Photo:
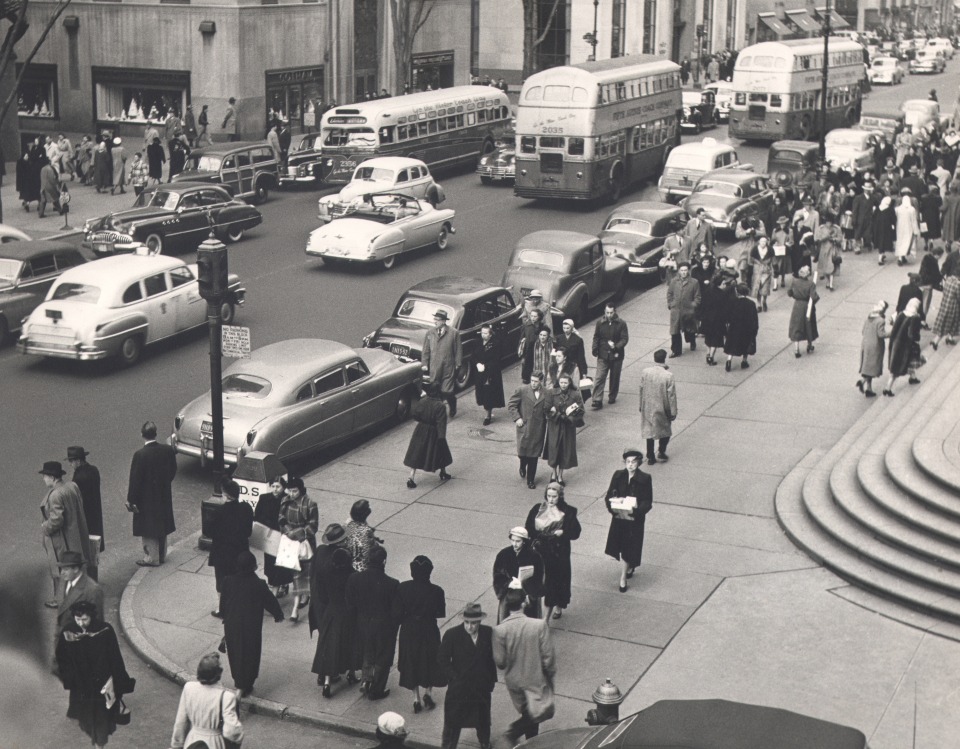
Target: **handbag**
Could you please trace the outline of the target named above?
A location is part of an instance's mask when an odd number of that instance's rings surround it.
[[[130,724],[132,715],[129,709],[120,697],[117,701],[118,706],[114,716],[114,720],[116,724],[125,726]]]
[[[307,540],[302,540],[299,545],[298,554],[298,560],[305,561],[312,559],[314,553],[313,549]]]

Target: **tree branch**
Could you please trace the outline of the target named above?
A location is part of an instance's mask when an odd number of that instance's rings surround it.
[[[411,37],[411,41],[425,24],[429,18],[436,4],[436,0],[420,0],[418,7],[417,18],[413,27]],[[421,17],[424,7],[427,7],[426,13]]]
[[[0,54],[2,57],[2,62],[0,62],[0,80],[4,76],[11,60],[14,44],[14,29],[23,23],[26,13],[28,3],[27,0],[23,0],[18,11],[16,22],[10,27],[7,35],[4,40]]]
[[[540,36],[534,40],[533,45],[534,48],[538,46],[542,43],[549,32],[558,8],[560,0],[554,0],[552,8],[547,21],[543,28],[545,29]]]

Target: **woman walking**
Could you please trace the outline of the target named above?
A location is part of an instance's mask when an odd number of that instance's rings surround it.
[[[700,266],[702,276],[698,279],[700,286],[701,303],[698,312],[700,319],[700,330],[704,337],[704,342],[707,349],[706,360],[708,365],[713,366],[717,364],[715,358],[717,350],[723,346],[726,332],[726,320],[727,308],[730,298],[726,288],[722,287],[718,272],[712,272],[713,264],[712,256],[703,259]]]
[[[485,324],[480,328],[482,347],[477,357],[476,369],[475,392],[476,403],[486,412],[482,425],[487,426],[492,422],[494,408],[505,408],[505,399],[502,375],[502,362],[503,356],[502,345],[499,337],[495,334],[491,325]]]
[[[626,468],[614,472],[605,498],[605,502],[611,519],[604,553],[621,562],[618,592],[624,593],[628,589],[627,580],[633,576],[636,567],[640,566],[642,559],[645,517],[652,508],[652,482],[650,476],[638,469],[643,460],[641,451],[629,448],[622,455]]]
[[[911,298],[902,312],[898,313],[890,332],[889,367],[890,374],[887,386],[882,392],[883,396],[894,397],[893,386],[898,377],[908,375],[909,384],[919,384],[920,380],[916,376],[916,371],[923,363],[920,348],[920,317],[921,299]]]
[[[862,340],[860,356],[860,377],[855,386],[868,398],[875,397],[875,393],[872,388],[872,380],[882,375],[885,350],[885,339],[890,335],[886,315],[888,305],[886,301],[881,300],[874,307],[865,321],[862,332]]]
[[[929,252],[923,255],[919,269],[920,285],[922,296],[922,325],[923,329],[929,329],[926,320],[930,312],[933,290],[942,291],[943,279],[939,262],[944,250],[942,246],[938,243],[932,245]]]
[[[558,482],[550,482],[546,488],[543,502],[535,504],[528,513],[525,525],[533,546],[542,556],[544,567],[544,589],[545,621],[561,618],[563,609],[568,608],[571,598],[571,542],[580,538],[582,528],[577,518],[577,508],[566,504],[564,497],[564,489]]]
[[[186,682],[182,690],[170,745],[172,749],[190,748],[199,744],[210,749],[226,749],[228,740],[235,746],[240,746],[244,736],[242,726],[239,719],[238,700],[236,693],[221,686],[219,682],[223,671],[217,652],[202,656],[197,667],[197,681]]]
[[[318,569],[314,578],[314,586],[316,621],[311,618],[311,626],[316,625],[318,637],[312,668],[322,689],[322,696],[328,699],[332,697],[331,687],[333,680],[346,673],[348,684],[358,683],[355,671],[359,666],[358,652],[355,637],[356,625],[354,613],[346,602],[345,593],[348,578],[354,573],[351,553],[341,545],[332,552],[330,566]],[[339,539],[327,537],[330,532],[345,534],[343,526],[335,525],[328,528],[322,540],[327,545],[339,543]]]
[[[110,187],[112,180],[113,167],[111,153],[108,149],[105,141],[102,138],[97,144],[93,154],[93,181],[97,192],[100,193]]]
[[[316,535],[319,525],[319,514],[317,504],[308,496],[303,480],[298,477],[289,477],[287,484],[287,496],[281,504],[279,520],[280,532],[290,539],[299,543],[300,547],[299,563],[301,570],[295,573],[292,586],[294,596],[290,620],[295,623],[299,621],[299,610],[309,602],[310,561],[316,548]]]
[[[792,233],[789,228],[790,219],[786,216],[777,216],[777,225],[772,234],[771,239],[774,255],[774,273],[772,288],[775,292],[780,287],[786,288],[785,276],[788,272],[792,272],[790,257],[794,243]]]
[[[270,479],[270,492],[260,496],[254,512],[254,521],[260,523],[270,529],[280,531],[279,519],[282,504],[286,497],[287,482],[281,474]],[[263,567],[267,580],[277,598],[283,598],[288,592],[288,588],[293,578],[293,571],[276,565],[276,556],[264,552],[264,563]]]
[[[916,248],[920,240],[920,229],[918,215],[909,195],[902,195],[899,206],[895,209],[896,217],[896,235],[895,250],[898,266],[905,264],[909,255],[916,252]]]
[[[110,624],[98,620],[95,603],[81,600],[74,603],[70,610],[72,619],[58,636],[56,648],[56,661],[63,686],[69,691],[68,718],[78,721],[81,730],[90,737],[94,746],[103,748],[108,742],[109,736],[115,732],[119,717],[125,709],[122,704],[122,697],[133,691],[136,682],[127,674],[115,631]],[[8,678],[14,679],[16,674],[8,674]]]
[[[833,222],[830,218],[825,218],[823,222],[818,229],[816,237],[818,248],[816,270],[813,276],[814,283],[818,283],[821,278],[826,280],[827,287],[830,291],[834,290],[834,276],[842,260],[841,250],[842,236],[840,229]]]
[[[960,277],[952,273],[943,278],[943,290],[937,316],[933,328],[933,339],[930,346],[936,351],[942,338],[946,337],[946,343],[950,345],[956,344],[956,338],[960,332]]]
[[[788,331],[789,337],[795,344],[795,357],[800,359],[800,342],[806,341],[806,353],[812,353],[815,349],[813,342],[818,339],[818,332],[816,316],[816,303],[819,299],[816,286],[810,279],[810,267],[802,266],[798,272],[798,276],[791,285],[788,294],[794,301],[789,322]]]
[[[418,469],[431,473],[439,469],[439,478],[442,483],[452,477],[445,470],[453,461],[446,439],[447,417],[446,406],[440,396],[440,389],[438,383],[430,382],[424,384],[424,395],[411,407],[411,416],[417,423],[410,440],[403,462],[405,466],[411,469],[406,485],[411,489],[416,488],[415,478]]]
[[[564,470],[578,466],[576,439],[576,429],[583,424],[584,403],[578,389],[573,388],[571,375],[563,373],[558,376],[559,387],[548,393],[545,402],[547,425],[543,456],[553,470],[552,480],[565,487],[563,476]]]
[[[533,370],[532,349],[538,338],[540,330],[545,328],[542,319],[542,312],[538,309],[531,309],[526,311],[526,315],[523,319],[520,340],[518,347],[518,358],[521,362],[521,377],[523,384],[529,384],[531,374]]]
[[[148,144],[146,148],[148,167],[148,174],[151,180],[154,180],[154,184],[162,182],[163,165],[166,161],[166,157],[159,137],[155,137],[152,143]]]
[[[28,148],[17,162],[16,171],[16,187],[23,209],[29,213],[31,202],[40,200],[40,186],[37,169],[35,170],[30,150]]]
[[[428,557],[419,554],[410,563],[411,580],[400,583],[395,601],[395,618],[400,624],[398,643],[399,651],[397,664],[400,686],[414,692],[415,699],[413,705],[414,713],[419,714],[424,707],[431,711],[436,705],[432,695],[432,688],[444,686],[445,682],[439,665],[438,654],[441,639],[437,619],[445,619],[445,594],[443,588],[429,581],[434,566]]]
[[[932,242],[941,238],[942,234],[941,216],[943,209],[943,201],[940,195],[939,187],[935,184],[931,184],[927,193],[920,198],[920,204],[919,215],[921,235],[923,241],[924,249],[929,250]]]
[[[894,251],[897,234],[897,215],[891,197],[885,196],[881,201],[875,217],[874,234],[874,241],[878,254],[878,264],[882,266],[885,262],[886,254]]]
[[[569,376],[572,385],[575,389],[579,389],[579,383],[581,378],[581,374],[577,365],[571,360],[566,349],[560,348],[553,349],[553,357],[547,374],[548,378],[548,384],[550,388],[559,388],[559,377],[565,374]]]
[[[741,356],[740,369],[749,369],[748,356],[756,353],[756,339],[759,328],[759,321],[757,308],[748,297],[749,288],[741,284],[735,287],[735,298],[729,302],[726,319],[727,323],[726,343],[724,349],[727,359],[725,365],[725,371],[730,372],[732,368],[732,360],[734,356]]]
[[[760,237],[750,254],[750,263],[752,267],[752,282],[753,295],[756,300],[756,307],[758,312],[766,312],[768,308],[767,301],[771,288],[774,272],[774,254],[767,237]]]
[[[120,137],[113,138],[113,148],[111,149],[112,165],[112,185],[110,191],[112,196],[115,191],[118,187],[121,194],[126,192],[124,188],[127,182],[126,166],[127,156]]]
[[[346,525],[347,538],[346,547],[350,552],[354,571],[363,571],[367,569],[371,552],[380,541],[376,538],[374,528],[366,522],[372,512],[368,499],[359,499],[351,506],[350,515],[351,520]]]

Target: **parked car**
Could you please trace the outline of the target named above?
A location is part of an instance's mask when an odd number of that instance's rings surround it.
[[[289,150],[285,166],[281,168],[279,176],[279,183],[281,187],[288,184],[305,183],[319,184],[322,182],[321,169],[323,158],[321,148],[322,138],[319,133],[303,135],[295,147]]]
[[[9,334],[20,330],[22,321],[40,305],[54,282],[64,271],[87,262],[76,247],[64,241],[50,240],[24,241],[4,241],[0,247],[0,346],[5,342]]]
[[[694,216],[700,208],[704,208],[706,220],[718,229],[733,230],[738,222],[747,217],[765,217],[773,202],[774,190],[769,186],[767,176],[737,169],[726,168],[709,172],[699,180],[692,193],[682,204],[689,216]]]
[[[7,224],[0,224],[0,243],[4,244],[9,242],[20,241],[30,241],[31,237],[20,229]]]
[[[916,51],[914,58],[910,61],[909,70],[910,74],[919,73],[940,73],[944,72],[946,65],[946,61],[942,52],[932,49],[924,47]]]
[[[872,84],[887,84],[892,85],[901,83],[904,77],[904,72],[900,60],[891,56],[881,56],[873,59],[870,65],[868,73],[868,78]]]
[[[305,249],[307,255],[322,258],[326,264],[346,263],[381,264],[387,269],[391,269],[400,255],[427,246],[435,246],[441,250],[448,249],[450,236],[455,232],[453,225],[455,210],[446,208],[434,208],[430,203],[395,193],[380,193],[366,196],[361,201],[348,205],[349,212],[312,231]]]
[[[766,172],[774,185],[801,190],[808,189],[818,181],[819,165],[819,145],[808,141],[792,140],[775,141],[768,149]]]
[[[125,367],[138,362],[144,346],[207,324],[206,301],[199,296],[196,265],[188,265],[179,259],[162,256],[123,255],[93,261],[65,271],[52,286],[44,302],[36,308],[25,322],[16,348],[23,354],[88,361],[115,358]],[[245,291],[236,274],[229,274],[229,291],[221,307],[223,323],[232,323],[236,307],[245,302]]]
[[[852,174],[862,173],[874,170],[874,160],[873,149],[879,143],[879,138],[876,132],[852,128],[838,128],[827,133],[825,139],[825,159],[831,171],[843,169]]]
[[[453,276],[442,276],[421,282],[407,290],[398,301],[390,318],[363,339],[364,347],[382,349],[406,361],[419,361],[422,355],[423,343],[427,331],[435,325],[433,315],[440,308],[447,313],[450,325],[460,331],[463,362],[456,374],[456,384],[459,389],[465,388],[471,380],[475,369],[474,362],[482,346],[479,329],[485,324],[491,325],[502,342],[504,362],[515,356],[519,343],[521,323],[520,318],[521,305],[509,290],[478,279]]]
[[[528,234],[517,241],[500,285],[524,297],[534,288],[542,291],[545,299],[565,318],[573,318],[578,325],[586,321],[591,310],[610,300],[619,300],[625,292],[629,262],[618,256],[605,254],[598,236],[576,232],[556,230],[543,230]]]
[[[682,129],[690,129],[697,133],[701,132],[704,127],[712,127],[716,124],[714,112],[716,108],[714,91],[707,89],[702,90],[683,90],[682,95],[682,115],[680,125]]]
[[[654,201],[639,201],[620,205],[609,214],[599,235],[605,253],[623,258],[629,262],[628,273],[644,277],[660,277],[659,263],[665,239],[671,234],[686,223],[687,215],[683,207]]]
[[[690,194],[699,178],[711,170],[726,167],[741,166],[735,148],[728,144],[719,143],[713,138],[704,138],[702,141],[682,144],[672,149],[668,156],[661,176],[658,182],[659,191],[663,200],[670,202]]]
[[[494,144],[494,150],[489,153],[482,155],[478,163],[477,172],[483,185],[489,185],[495,182],[514,182],[516,175],[516,166],[515,162],[516,152],[515,129],[511,127],[496,138]]]
[[[406,418],[412,400],[418,397],[422,373],[418,363],[403,362],[383,351],[351,348],[335,341],[316,339],[296,339],[277,342],[252,351],[249,358],[237,361],[223,372],[224,461],[231,466],[253,451],[269,453],[286,462],[338,443],[386,420]],[[176,415],[171,443],[178,453],[205,459],[213,459],[211,401],[209,391],[183,407]]]
[[[946,60],[952,60],[955,52],[953,45],[949,39],[941,37],[927,40],[926,49],[936,51],[942,52]]]
[[[279,161],[271,146],[265,141],[251,142],[235,142],[219,143],[193,150],[190,155],[185,170],[174,177],[173,182],[184,181],[224,185],[233,197],[249,200],[255,204],[262,204],[268,199],[269,191],[279,187]]]
[[[318,203],[319,218],[326,222],[349,211],[351,204],[361,201],[365,195],[388,193],[398,193],[411,197],[424,200],[435,207],[445,200],[445,192],[434,180],[426,164],[420,160],[404,157],[379,157],[367,160],[357,166],[349,183],[342,188],[338,194],[321,196]]]
[[[725,123],[729,121],[730,109],[733,99],[733,84],[729,81],[717,81],[704,86],[705,90],[714,92],[716,108],[715,111],[715,118],[717,122]]]
[[[928,99],[910,99],[903,102],[900,107],[900,111],[905,115],[905,125],[909,126],[915,131],[932,125],[939,126],[947,124],[951,118],[949,114],[942,114],[939,103]]]
[[[863,733],[856,729],[782,709],[716,699],[699,700],[662,700],[641,711],[610,724],[553,730],[522,742],[519,746],[523,749],[661,749],[687,747],[702,749],[820,749],[867,749],[867,740]]]
[[[132,208],[85,221],[82,245],[100,257],[133,252],[143,244],[151,254],[193,251],[207,238],[212,230],[224,242],[238,242],[246,231],[262,223],[262,216],[257,209],[231,196],[225,188],[205,183],[193,183],[183,181],[148,188],[137,198]]]

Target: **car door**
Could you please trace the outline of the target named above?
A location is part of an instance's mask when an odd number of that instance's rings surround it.
[[[24,262],[16,289],[13,303],[4,306],[8,312],[7,317],[10,322],[11,328],[18,327],[21,320],[32,312],[44,299],[53,283],[59,274],[53,252],[36,255]]]
[[[307,402],[302,404],[302,411],[298,415],[296,428],[282,451],[286,454],[298,454],[316,450],[346,437],[352,433],[355,413],[351,394],[346,384],[342,365],[336,365],[318,373],[310,381],[311,394]]]
[[[213,188],[207,188],[199,192],[199,201],[206,219],[207,215],[217,231],[228,229],[232,221],[237,220],[239,217],[237,209],[238,205],[234,203],[230,195],[221,189]]]
[[[176,318],[175,328],[178,332],[198,327],[206,322],[206,302],[199,294],[199,287],[191,269],[186,265],[173,268],[168,272],[168,281]]]
[[[375,379],[362,359],[358,358],[346,365],[345,372],[353,409],[355,415],[352,430],[356,432],[376,424],[385,419],[395,412],[396,401],[389,386],[389,378],[382,376]]]
[[[176,243],[179,248],[191,250],[196,248],[209,234],[209,220],[205,209],[201,204],[200,191],[183,194],[176,210],[176,219],[173,230],[168,231],[167,237],[176,238]]]
[[[405,248],[409,249],[426,246],[435,241],[439,227],[440,220],[435,211],[424,201],[411,201],[417,208],[417,213],[402,220],[403,231],[405,238]]]
[[[240,194],[245,195],[249,195],[253,194],[253,189],[255,172],[255,168],[252,162],[250,152],[243,151],[235,154],[239,174],[240,188]]]
[[[220,172],[221,178],[221,182],[233,195],[238,197],[242,195],[240,173],[235,154],[232,154],[225,157],[223,160]]]
[[[168,283],[165,271],[145,277],[143,281],[143,291],[145,296],[138,308],[148,317],[148,326],[147,343],[151,343],[168,337],[177,332],[177,316],[176,305],[172,303],[168,293]]]

